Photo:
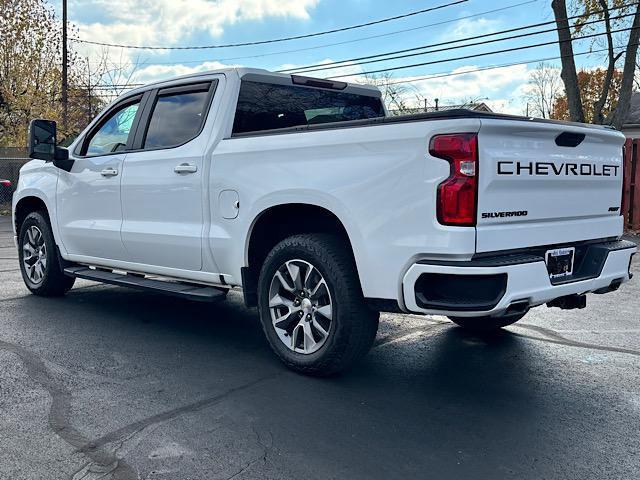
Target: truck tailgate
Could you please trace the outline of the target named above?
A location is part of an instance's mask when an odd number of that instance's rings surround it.
[[[622,233],[622,218],[620,214],[622,179],[622,148],[625,136],[615,130],[569,124],[487,119],[482,121],[478,139],[479,160],[478,208],[476,252],[484,252],[515,249],[539,245],[553,245],[597,238],[614,237]]]

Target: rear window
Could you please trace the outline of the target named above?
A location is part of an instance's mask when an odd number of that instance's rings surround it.
[[[298,126],[374,118],[385,116],[381,99],[376,97],[305,87],[272,84],[248,81],[243,81],[241,85],[233,129],[234,134],[254,132]]]

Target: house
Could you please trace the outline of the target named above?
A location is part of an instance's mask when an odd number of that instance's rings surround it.
[[[640,92],[634,92],[631,97],[630,104],[630,108],[625,121],[621,129],[621,130],[627,138],[640,138]]]
[[[401,110],[396,110],[392,109],[388,111],[389,115],[405,115],[423,113],[429,113],[437,111],[443,111],[457,109],[466,109],[485,112],[493,112],[488,105],[483,102],[471,103],[455,105],[441,105],[437,107],[430,106],[419,108],[409,108]]]

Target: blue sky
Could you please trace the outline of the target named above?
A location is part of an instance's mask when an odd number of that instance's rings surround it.
[[[69,0],[69,18],[79,29],[81,38],[111,43],[175,46],[235,43],[306,34],[366,22],[448,3],[453,0],[410,1],[348,0],[105,0],[91,1]],[[143,63],[136,73],[137,80],[143,82],[228,65],[240,65],[271,69],[327,62],[415,47],[552,20],[550,0],[470,0],[447,8],[373,26],[311,38],[265,45],[204,50],[166,51],[139,51],[109,48],[107,54],[116,61],[129,62],[137,59]],[[430,104],[436,96],[442,104],[454,103],[473,98],[484,98],[496,110],[522,113],[524,91],[529,72],[536,64],[530,64],[440,78],[406,85],[408,101],[415,101],[418,96],[426,98]],[[557,45],[412,68],[393,72],[394,80],[401,81],[428,75],[472,70],[481,67],[559,56]],[[308,75],[357,74],[365,69],[382,68],[439,60],[554,40],[557,36],[553,32],[521,39],[398,60],[313,73]],[[76,50],[95,61],[103,49],[75,43]],[[605,62],[600,55],[578,57],[578,65],[593,66]],[[354,40],[412,28],[416,30],[358,41]],[[575,51],[588,50],[590,43],[584,40]]]

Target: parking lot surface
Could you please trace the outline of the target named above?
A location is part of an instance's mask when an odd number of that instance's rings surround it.
[[[443,318],[384,314],[375,347],[352,371],[332,379],[312,379],[287,371],[271,352],[260,331],[256,311],[243,307],[240,293],[231,293],[227,302],[209,305],[82,281],[64,298],[50,299],[31,296],[22,284],[8,217],[0,217],[0,479],[9,479],[315,479],[634,479],[640,476],[640,275],[613,294],[589,297],[587,309],[566,311],[542,307],[532,310],[521,322],[492,337],[467,334]]]

